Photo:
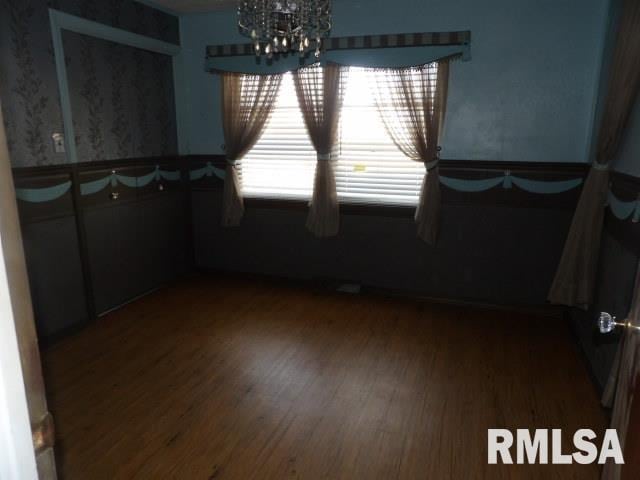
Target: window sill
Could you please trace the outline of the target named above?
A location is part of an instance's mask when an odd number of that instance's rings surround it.
[[[403,205],[360,203],[345,202],[340,204],[340,213],[348,215],[361,215],[391,217],[400,217],[413,218],[416,206],[407,206]],[[244,204],[249,208],[255,208],[285,210],[308,211],[308,200],[294,199],[285,199],[250,197],[244,197]]]

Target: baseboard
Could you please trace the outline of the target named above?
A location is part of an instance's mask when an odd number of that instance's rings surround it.
[[[345,295],[368,295],[411,299],[426,302],[444,304],[490,310],[502,310],[548,316],[563,317],[567,307],[549,304],[534,305],[530,304],[506,303],[497,303],[486,300],[474,298],[458,298],[435,296],[410,290],[387,288],[364,284],[352,279],[341,279],[322,277],[292,277],[256,272],[239,271],[220,268],[196,267],[196,272],[205,275],[223,275],[238,278],[246,278],[273,283],[279,283],[285,285],[319,289]],[[340,289],[340,285],[356,285],[360,287],[358,292],[354,293]]]

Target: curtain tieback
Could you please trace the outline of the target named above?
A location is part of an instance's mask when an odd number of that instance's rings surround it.
[[[440,155],[441,147],[437,146],[435,150],[436,150],[433,160],[429,161],[424,160],[425,169],[426,167],[427,172],[437,167],[439,163],[440,159]]]
[[[428,162],[426,160],[424,163],[426,170],[429,171],[437,167],[439,163],[439,158],[437,158],[433,160]]]
[[[320,161],[330,161],[331,159],[331,154],[329,153],[317,153],[317,160]]]
[[[605,171],[609,170],[609,163],[603,164],[601,164],[597,162],[593,162],[591,166],[596,170],[601,171]]]
[[[226,161],[227,165],[228,165],[235,168],[236,166],[236,160],[234,160],[227,158]]]

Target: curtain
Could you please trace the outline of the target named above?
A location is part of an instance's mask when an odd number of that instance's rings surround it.
[[[316,64],[309,67],[302,68],[293,72],[293,78],[298,100],[311,141],[317,153],[316,171],[312,196],[306,226],[317,237],[327,237],[337,235],[339,228],[339,210],[333,161],[331,153],[335,144],[338,130],[340,110],[342,105],[348,68],[333,64],[322,66]]]
[[[616,429],[623,451],[627,434],[633,401],[640,401],[633,396],[640,373],[640,331],[633,328],[626,328],[621,339],[608,382],[604,392],[602,402],[605,407],[613,407],[611,424],[610,428]],[[640,327],[640,266],[639,264],[636,279],[634,297],[630,313],[624,323],[630,325]],[[619,480],[622,466],[612,462],[608,462],[604,465],[601,480]]]
[[[223,195],[223,205],[222,222],[224,226],[236,226],[240,224],[244,211],[241,189],[236,167],[236,162],[242,158],[257,142],[273,109],[281,81],[283,75],[254,75],[228,72],[224,72],[222,76],[222,103],[223,127],[227,164]]]
[[[548,298],[553,303],[586,308],[592,301],[609,178],[609,165],[618,149],[632,108],[640,86],[640,3],[636,0],[625,0],[622,8],[621,17],[611,68],[607,95],[600,127],[597,146],[596,159],[589,173],[581,194],[560,261]]]
[[[437,240],[440,216],[440,183],[438,169],[439,147],[446,110],[449,72],[449,59],[445,59],[421,66],[395,69],[376,69],[371,71],[371,84],[373,88],[377,109],[387,131],[400,150],[408,157],[415,161],[424,162],[426,170],[415,216],[418,237],[433,246]]]

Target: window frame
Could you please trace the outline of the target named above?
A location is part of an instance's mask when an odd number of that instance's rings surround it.
[[[410,159],[404,155],[395,143],[387,131],[382,118],[378,118],[376,127],[383,129],[386,137],[383,148],[396,150],[391,154],[404,157],[407,163],[405,165],[406,172],[398,171],[400,172],[393,171],[392,174],[398,176],[395,180],[405,181],[409,184],[414,183],[406,189],[396,187],[400,193],[396,197],[396,201],[391,200],[393,193],[387,195],[381,200],[375,200],[375,192],[371,193],[366,192],[367,189],[371,189],[367,182],[375,183],[376,179],[363,182],[363,192],[361,197],[358,196],[358,192],[349,191],[347,187],[346,192],[342,192],[337,184],[338,201],[342,210],[358,211],[358,213],[372,210],[379,211],[382,209],[388,211],[401,212],[403,217],[407,211],[413,212],[417,206],[419,198],[419,194],[425,172],[423,164]],[[266,192],[254,191],[262,189],[254,179],[251,190],[243,192],[243,196],[249,204],[258,204],[276,206],[292,206],[295,208],[296,204],[301,204],[307,206],[311,198],[313,186],[313,176],[315,173],[315,152],[307,136],[311,148],[309,152],[305,152],[305,156],[313,152],[313,167],[307,166],[313,169],[312,177],[309,181],[309,185],[310,189],[308,194],[302,195],[290,194],[288,190],[284,193],[278,193],[275,185],[272,192],[264,191]],[[346,167],[340,163],[344,144],[350,144],[357,145],[358,141],[357,135],[352,141],[344,141],[344,130],[341,124],[339,130],[339,136],[335,149],[340,156],[335,162],[336,180],[338,184],[342,180],[344,184],[348,184],[351,177],[347,175],[339,175],[339,169]],[[356,98],[353,105],[348,105],[347,108],[359,109],[360,108],[376,110],[373,91],[370,91],[366,94],[369,95],[367,104],[360,103],[363,97]],[[357,159],[353,159],[354,152],[356,157],[358,153],[363,152],[366,154],[366,148],[360,150],[356,147],[348,150],[352,152],[352,156],[348,161],[352,163],[357,163]],[[361,78],[368,75],[367,69],[355,67],[359,70],[359,82],[366,81]],[[239,175],[242,183],[244,159],[239,162]],[[287,91],[286,95],[294,97],[296,106],[299,109],[297,98],[295,98],[295,92]],[[412,192],[405,196],[416,197],[407,201],[403,193],[403,189]],[[257,155],[268,155],[272,152],[267,148]],[[349,89],[355,87],[348,85],[346,87],[345,97],[349,95]],[[294,102],[289,102],[284,105],[284,108],[292,108],[289,104]],[[288,81],[292,83],[291,75],[288,71],[285,75],[289,75]],[[296,191],[295,187],[283,187],[292,191]],[[388,165],[383,164],[377,168],[388,168]],[[394,187],[393,182],[389,182],[388,187]],[[370,165],[364,164],[365,168],[371,168]],[[300,120],[302,124],[302,113],[300,112]],[[404,173],[406,178],[401,178]],[[284,82],[279,88],[283,88]],[[282,128],[280,125],[274,128]],[[258,141],[262,139],[264,132]],[[302,129],[307,132],[303,125]],[[401,166],[398,170],[402,170]],[[366,197],[368,194],[370,198]]]

